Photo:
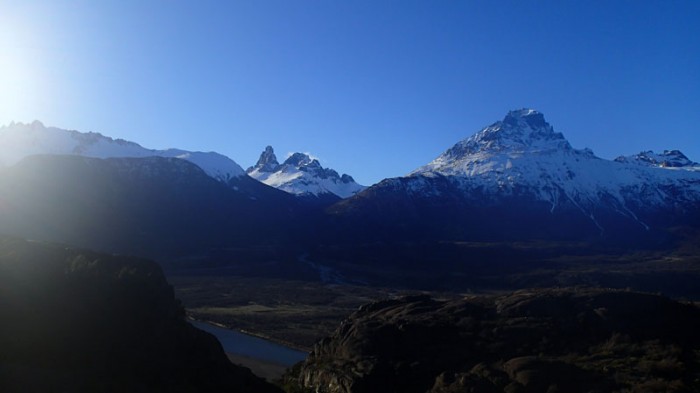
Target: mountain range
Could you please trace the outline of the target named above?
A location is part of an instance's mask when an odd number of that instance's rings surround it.
[[[232,159],[216,152],[195,152],[178,149],[155,150],[145,148],[134,142],[111,138],[95,132],[84,133],[45,126],[39,120],[28,124],[13,123],[0,129],[0,167],[13,165],[25,157],[40,154],[69,155],[97,158],[132,158],[155,157],[177,158],[191,162],[199,167],[209,176],[233,187],[255,195],[255,191],[248,190],[251,186],[245,171]],[[294,153],[280,166],[270,146],[262,154],[257,166],[248,169],[248,174],[263,183],[294,195],[319,197],[329,199],[333,202],[352,195],[365,188],[357,183],[348,175],[339,176],[337,172],[331,169],[322,168],[319,162],[303,153]]]
[[[307,360],[290,369],[282,382],[289,391],[359,392],[364,391],[581,391],[646,390],[651,380],[659,392],[697,388],[697,308],[655,295],[632,293],[632,289],[698,299],[700,272],[700,165],[677,150],[649,151],[612,160],[601,159],[588,149],[576,149],[535,110],[521,109],[486,127],[405,176],[387,179],[366,188],[350,177],[324,167],[308,153],[294,153],[280,164],[269,145],[254,166],[245,171],[234,161],[218,153],[147,149],[137,144],[96,134],[48,128],[38,122],[0,127],[0,272],[0,283],[10,297],[0,307],[8,322],[0,326],[8,353],[0,362],[0,391],[45,391],[50,386],[66,386],[75,391],[92,391],[106,381],[122,390],[219,391],[279,391],[245,369],[228,363],[221,347],[212,337],[191,327],[163,274],[195,281],[208,276],[199,285],[179,288],[198,301],[215,294],[206,309],[224,310],[233,292],[218,284],[237,275],[261,292],[259,277],[271,278],[276,292],[281,280],[296,288],[310,279],[357,292],[355,284],[380,286],[394,292],[416,289],[458,294],[460,299],[438,300],[419,295],[360,306],[332,335],[318,342]],[[466,296],[462,294],[546,287],[506,295]],[[266,311],[268,307],[245,300],[241,305]],[[349,301],[344,295],[333,295],[332,306]],[[306,301],[327,303],[330,299],[314,294]],[[294,310],[282,297],[277,303]]]
[[[271,146],[265,149],[256,165],[245,171],[234,161],[216,153],[148,150],[132,142],[116,140],[97,134],[48,128],[37,122],[0,127],[0,234],[65,243],[104,251],[152,257],[162,261],[187,261],[188,265],[249,262],[257,259],[250,253],[265,254],[264,261],[291,261],[296,271],[301,265],[326,277],[343,277],[327,269],[342,267],[353,271],[391,265],[404,269],[409,262],[421,270],[430,263],[436,272],[442,262],[446,271],[453,271],[457,262],[484,257],[484,248],[466,255],[459,244],[503,244],[490,260],[517,261],[524,258],[503,252],[515,242],[576,242],[579,252],[593,252],[600,246],[629,250],[674,247],[679,237],[700,230],[700,166],[678,151],[646,152],[613,160],[601,159],[588,149],[576,149],[535,110],[525,109],[510,112],[502,119],[459,142],[429,163],[402,177],[386,179],[366,188],[302,153],[292,154],[280,165]],[[270,264],[268,271],[281,271],[278,265]],[[301,263],[296,259],[301,253],[308,256]],[[311,263],[322,259],[328,266]]]
[[[674,169],[691,170],[696,171],[700,170],[700,164],[692,161],[681,152],[678,150],[665,150],[661,153],[655,153],[652,151],[641,152],[635,155],[629,156],[620,156],[615,159],[616,162],[627,163],[632,163],[645,166],[658,167]]]
[[[700,199],[700,176],[696,165],[679,152],[667,152],[657,156],[647,153],[613,161],[599,158],[589,149],[577,150],[536,111],[526,109],[509,112],[504,118],[451,147],[431,162],[400,178],[385,179],[357,196],[341,201],[330,208],[333,215],[355,221],[370,220],[386,228],[387,233],[405,232],[421,238],[430,237],[461,239],[515,238],[619,238],[627,235],[634,236],[680,222],[697,225]],[[422,223],[418,226],[407,224],[408,219]]]
[[[317,159],[312,158],[306,153],[292,153],[281,165],[277,160],[272,147],[268,145],[261,155],[256,165],[247,169],[246,173],[252,177],[268,185],[296,195],[321,197],[331,195],[339,198],[346,198],[356,194],[366,188],[356,183],[352,177],[346,174],[339,175],[335,170],[322,167]]]
[[[217,153],[192,152],[178,149],[156,150],[145,148],[136,143],[119,139],[113,139],[94,132],[83,133],[76,131],[65,130],[53,127],[45,127],[39,120],[28,124],[20,123],[12,123],[8,126],[0,128],[0,164],[7,166],[13,165],[23,158],[31,155],[42,154],[74,155],[98,158],[128,157],[135,158],[156,156],[178,158],[189,161],[200,167],[210,176],[223,182],[245,175],[244,170],[235,162],[229,158]]]
[[[161,260],[182,256],[190,257],[227,247],[288,242],[298,231],[299,217],[308,216],[304,207],[291,195],[259,183],[245,176],[241,178],[248,187],[244,190],[230,186],[207,175],[201,168],[184,159],[157,157],[103,159],[70,155],[33,155],[25,158],[13,166],[0,170],[0,233],[24,238],[64,243],[114,253],[142,256]]]

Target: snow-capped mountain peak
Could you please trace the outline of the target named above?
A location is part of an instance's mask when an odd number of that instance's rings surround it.
[[[615,159],[615,162],[628,163],[650,167],[656,167],[672,169],[680,169],[685,170],[700,171],[700,163],[694,162],[678,150],[665,150],[661,153],[655,153],[651,151],[646,151],[630,156],[620,156]]]
[[[428,164],[413,171],[408,177],[416,180],[411,192],[431,194],[436,192],[423,184],[431,183],[426,179],[438,176],[444,176],[466,195],[487,193],[494,200],[518,196],[549,204],[552,212],[565,206],[580,210],[603,230],[592,213],[602,205],[636,220],[639,214],[634,212],[636,207],[665,206],[683,200],[700,200],[700,172],[679,170],[673,171],[663,168],[681,166],[691,161],[677,151],[668,151],[659,156],[649,152],[630,158],[623,158],[613,161],[597,158],[590,149],[574,150],[561,133],[556,132],[544,119],[542,114],[533,110],[526,109],[509,112],[503,120],[486,127],[472,136],[458,143]],[[639,221],[640,226],[646,227],[645,222]]]
[[[247,169],[248,175],[268,185],[296,195],[309,195],[320,196],[324,194],[332,194],[342,198],[351,196],[365,188],[355,182],[351,176],[345,174],[339,175],[335,170],[322,167],[319,161],[304,153],[292,153],[282,164],[278,163],[272,147],[268,145],[261,155],[256,165]]]
[[[446,175],[458,173],[479,173],[483,170],[489,171],[498,167],[504,168],[512,163],[511,159],[532,154],[538,155],[556,153],[567,153],[587,155],[593,156],[591,149],[574,150],[561,133],[555,132],[552,126],[545,121],[543,114],[533,109],[520,109],[508,113],[504,119],[484,128],[470,137],[456,144],[428,164],[415,170],[410,174],[418,174],[431,172]]]
[[[471,137],[457,144],[444,154],[451,158],[459,158],[465,155],[487,151],[494,152],[510,151],[514,152],[537,151],[559,149],[571,149],[570,145],[561,133],[556,132],[545,120],[543,114],[531,109],[522,109],[509,112],[503,120],[486,127]]]
[[[292,154],[285,160],[284,165],[291,165],[300,168],[321,168],[320,163],[317,159],[312,159],[308,154],[302,153],[297,152]]]
[[[0,128],[0,166],[8,166],[13,165],[25,157],[32,155],[47,154],[74,155],[97,158],[133,158],[157,156],[178,158],[190,161],[199,167],[212,177],[225,182],[238,177],[246,175],[244,171],[237,163],[225,156],[214,152],[192,152],[178,149],[156,150],[145,148],[136,143],[118,139],[114,139],[95,132],[84,133],[71,130],[65,130],[54,127],[47,127],[38,121],[27,124],[14,122],[7,126]]]

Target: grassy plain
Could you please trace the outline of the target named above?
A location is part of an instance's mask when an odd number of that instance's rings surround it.
[[[687,300],[700,301],[700,244],[698,235],[671,251],[635,251],[592,249],[583,244],[569,243],[474,243],[456,242],[425,245],[404,245],[395,249],[385,245],[368,245],[364,247],[322,248],[301,256],[247,255],[229,266],[223,265],[211,270],[190,269],[184,274],[171,274],[168,278],[191,318],[210,321],[309,351],[315,342],[333,332],[341,322],[361,305],[381,299],[421,293],[444,299],[459,297],[464,294],[501,293],[526,288],[579,287],[616,288],[656,293]],[[330,273],[330,277],[341,278],[331,283],[323,278]]]
[[[249,333],[304,350],[310,350],[315,342],[331,333],[335,330],[341,321],[362,305],[379,299],[426,292],[411,290],[401,290],[350,285],[325,284],[317,282],[233,276],[219,277],[169,277],[176,290],[176,296],[183,301],[189,315],[195,319],[215,322],[224,326]],[[454,297],[459,295],[432,293],[439,297]]]

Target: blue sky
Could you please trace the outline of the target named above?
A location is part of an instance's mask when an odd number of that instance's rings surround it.
[[[280,158],[293,151],[312,152],[326,166],[351,174],[364,185],[407,173],[488,124],[501,119],[510,108],[535,107],[578,148],[590,147],[604,159],[645,150],[681,149],[693,160],[700,161],[700,7],[699,1],[155,1],[0,1],[0,122],[42,120],[45,124],[132,140],[150,148],[178,148],[225,153],[244,167],[253,165],[265,145],[273,145]]]

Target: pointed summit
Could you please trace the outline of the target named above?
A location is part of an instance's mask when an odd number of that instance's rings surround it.
[[[250,173],[254,170],[256,170],[259,172],[263,172],[270,173],[276,171],[280,165],[273,150],[272,146],[267,146],[263,152],[261,153],[260,157],[255,166],[248,168],[247,172]]]
[[[510,158],[524,154],[547,154],[555,152],[573,152],[574,150],[561,133],[555,132],[552,126],[546,122],[543,114],[533,109],[521,109],[508,112],[504,119],[485,128],[468,138],[456,144],[430,163],[412,172],[412,174],[431,172],[445,174],[481,172],[487,168],[482,168],[487,161],[497,166],[507,166]],[[592,155],[589,151],[585,154]]]
[[[44,129],[46,128],[44,124],[40,121],[38,120],[34,120],[30,125],[32,129]]]
[[[680,151],[669,150],[659,154],[644,152],[634,157],[617,159],[623,163],[596,157],[590,149],[573,149],[561,133],[554,131],[541,113],[527,108],[510,112],[500,121],[496,122],[450,148],[431,162],[402,177],[384,180],[365,191],[359,196],[339,203],[329,210],[339,217],[351,217],[349,224],[363,229],[377,226],[383,233],[370,240],[395,240],[393,232],[420,239],[438,234],[436,239],[463,239],[471,241],[487,234],[494,239],[502,239],[516,233],[519,238],[539,237],[546,240],[555,237],[574,239],[590,239],[595,237],[627,240],[631,236],[647,241],[658,235],[647,236],[667,223],[688,223],[695,226],[700,222],[700,170]],[[357,219],[367,220],[360,226]]]
[[[291,155],[284,161],[283,165],[289,165],[297,167],[310,166],[314,161],[317,163],[319,162],[316,160],[312,160],[310,156],[307,154],[297,152]]]
[[[279,164],[273,151],[269,145],[261,155],[257,164],[247,170],[248,175],[268,185],[298,196],[313,196],[330,195],[334,198],[344,198],[352,196],[366,187],[357,184],[351,176],[343,174],[342,176],[332,169],[322,167],[319,161],[308,154],[297,152],[290,155],[283,163]]]
[[[503,123],[508,124],[512,126],[518,126],[520,122],[523,122],[532,128],[545,128],[550,125],[545,121],[543,114],[533,109],[521,109],[519,110],[510,111],[506,116],[503,121]]]
[[[485,128],[466,140],[459,143],[453,147],[455,153],[473,153],[479,151],[536,151],[540,150],[561,149],[567,150],[572,148],[561,133],[555,132],[552,126],[546,122],[543,114],[533,109],[521,109],[509,112],[502,121],[497,122]]]

